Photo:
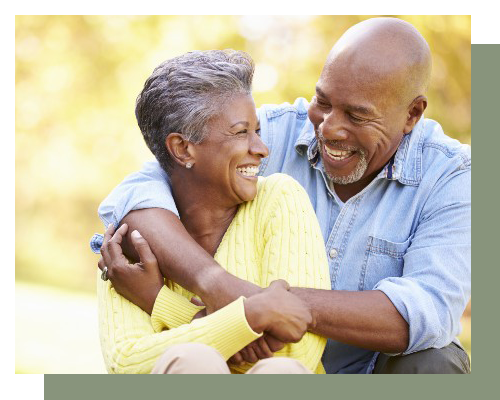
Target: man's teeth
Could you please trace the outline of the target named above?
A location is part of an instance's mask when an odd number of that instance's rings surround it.
[[[339,160],[337,161],[343,160],[351,156],[354,152],[352,151],[336,150],[328,148],[330,147],[324,146],[326,151],[329,156],[335,160]]]
[[[243,175],[246,176],[255,176],[257,175],[259,171],[259,167],[255,166],[251,167],[249,167],[237,168],[237,171]]]

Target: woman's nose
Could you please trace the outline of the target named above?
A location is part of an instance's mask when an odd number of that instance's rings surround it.
[[[249,151],[252,155],[256,155],[262,158],[268,157],[269,153],[268,147],[265,145],[260,136],[255,133],[252,136],[250,144]]]

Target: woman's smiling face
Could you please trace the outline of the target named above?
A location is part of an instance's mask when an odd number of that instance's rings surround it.
[[[207,186],[207,191],[217,196],[220,204],[230,206],[254,199],[257,193],[257,174],[261,159],[268,156],[268,148],[262,141],[260,137],[260,128],[256,113],[255,103],[250,95],[242,94],[235,96],[226,102],[220,114],[210,120],[208,126],[209,132],[206,138],[199,144],[193,146],[195,164],[192,169],[192,173],[198,185]]]

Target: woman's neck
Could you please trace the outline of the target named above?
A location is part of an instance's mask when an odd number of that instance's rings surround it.
[[[238,209],[238,205],[228,207],[217,204],[217,198],[208,194],[206,188],[194,187],[188,183],[185,179],[177,179],[171,176],[171,185],[174,199],[182,222],[187,231],[199,245],[205,249],[210,255],[214,256],[225,233],[232,221]]]

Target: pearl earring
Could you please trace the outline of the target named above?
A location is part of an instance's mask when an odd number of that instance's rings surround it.
[[[188,170],[189,169],[193,166],[192,163],[188,162],[187,162],[185,166]]]

